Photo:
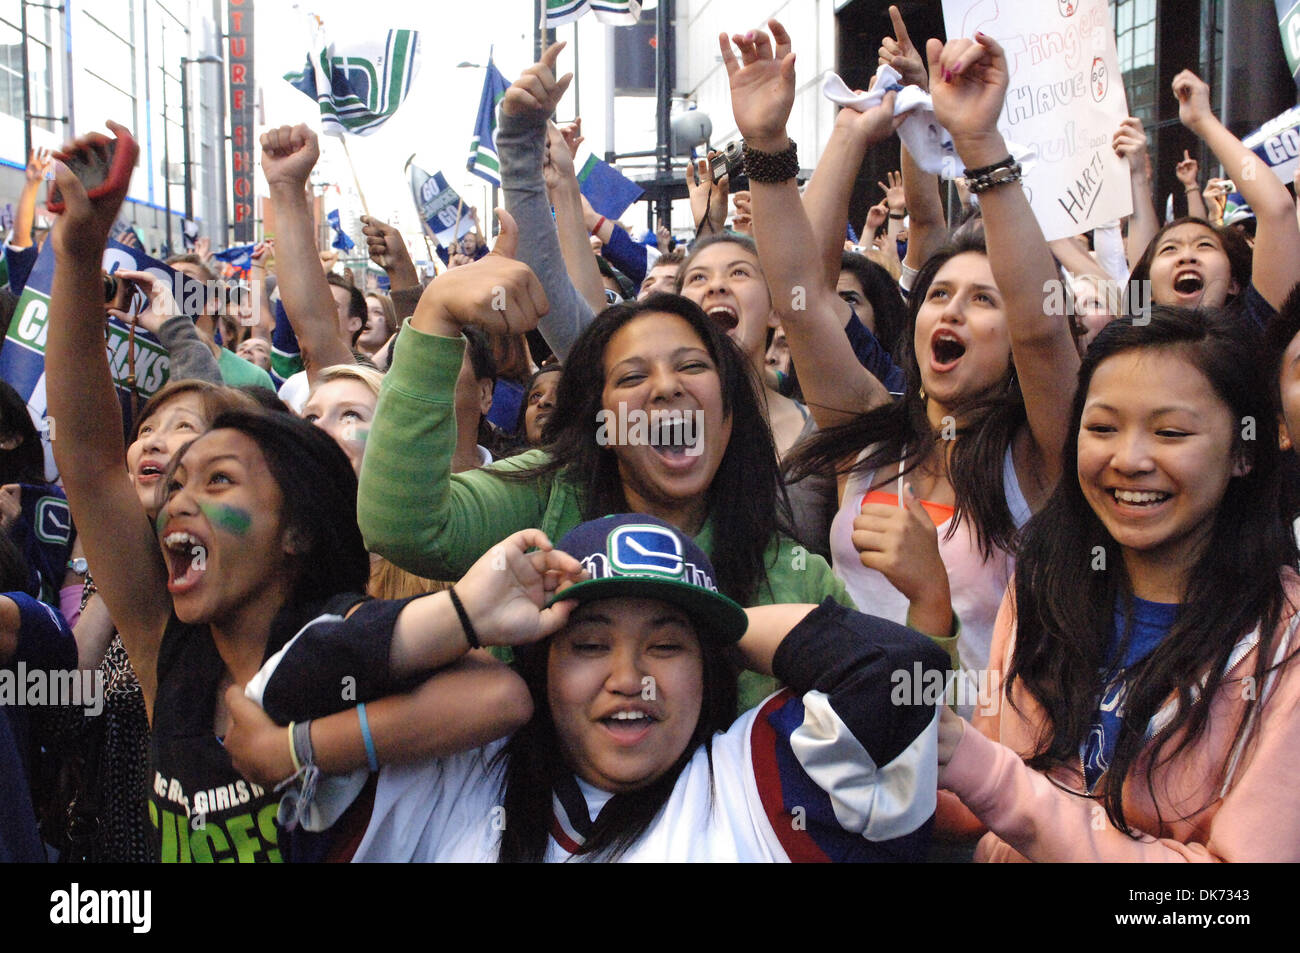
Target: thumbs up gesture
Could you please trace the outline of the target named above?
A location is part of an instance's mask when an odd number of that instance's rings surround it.
[[[503,209],[496,209],[501,228],[496,244],[490,253],[477,261],[448,271],[437,277],[425,290],[411,320],[414,327],[427,333],[451,337],[459,336],[462,327],[475,325],[490,333],[520,334],[533,329],[550,308],[540,281],[527,265],[515,260],[519,237],[517,225],[510,214]]]
[[[879,571],[913,604],[909,619],[924,617],[928,619],[949,615],[949,625],[945,627],[941,621],[933,625],[912,624],[931,635],[947,636],[950,625],[950,595],[947,572],[939,553],[937,528],[908,483],[904,491],[902,506],[866,502],[854,521],[851,539],[865,567]]]

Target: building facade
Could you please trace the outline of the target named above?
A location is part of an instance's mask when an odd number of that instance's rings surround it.
[[[34,147],[57,147],[69,138],[105,128],[107,118],[131,128],[140,146],[140,157],[121,216],[140,231],[150,251],[161,252],[169,248],[181,250],[187,199],[200,235],[208,236],[215,248],[226,245],[228,199],[224,185],[226,139],[224,73],[218,23],[225,21],[222,0],[63,0],[61,9],[22,0],[0,0],[0,193],[4,202],[14,202],[22,186],[28,139]],[[185,135],[188,127],[190,151],[188,175],[185,160]],[[38,203],[38,221],[43,215],[44,193]]]

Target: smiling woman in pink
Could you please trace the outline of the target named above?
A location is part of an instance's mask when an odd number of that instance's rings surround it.
[[[994,690],[973,727],[945,709],[940,728],[940,779],[991,832],[979,844],[976,859],[1054,861],[1300,861],[1300,810],[1292,794],[1300,780],[1294,751],[1300,739],[1300,666],[1297,662],[1300,589],[1294,540],[1281,506],[1281,456],[1267,382],[1253,357],[1260,344],[1251,330],[1224,313],[1157,308],[1142,325],[1122,318],[1103,329],[1083,359],[1065,461],[1071,472],[1025,530],[1013,587],[1000,611],[993,647]]]

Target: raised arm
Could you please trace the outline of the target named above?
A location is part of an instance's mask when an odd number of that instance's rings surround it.
[[[451,579],[465,571],[479,555],[506,534],[541,521],[546,497],[527,481],[504,481],[485,469],[451,475],[451,463],[456,441],[454,394],[465,348],[460,328],[474,323],[491,332],[522,333],[533,328],[548,304],[537,277],[525,266],[507,256],[517,246],[518,232],[510,215],[501,213],[501,232],[493,252],[478,261],[446,271],[427,286],[409,323],[402,329],[392,365],[385,377],[363,460],[358,497],[358,520],[368,547],[403,568],[427,578]],[[537,463],[540,454],[534,451],[523,464]],[[520,466],[517,460],[500,466]]]
[[[836,286],[840,272],[852,188],[869,144],[861,126],[862,114],[845,106],[839,111],[827,145],[803,193],[802,201],[805,214],[822,268],[822,286],[833,290]],[[869,245],[871,237],[864,226],[863,243]],[[848,311],[846,307],[842,312],[844,320],[848,321]],[[751,213],[754,204],[751,193]]]
[[[144,291],[149,301],[141,313],[133,316],[120,312],[110,312],[127,324],[134,323],[153,334],[168,351],[169,363],[169,380],[197,379],[218,385],[223,383],[218,363],[212,352],[212,345],[200,335],[191,318],[181,312],[166,282],[149,273],[119,269],[115,274],[121,280],[128,280]]]
[[[32,232],[35,219],[35,208],[40,187],[50,166],[50,153],[48,149],[37,148],[32,150],[25,172],[24,184],[14,214],[14,220],[10,245],[15,249],[22,249],[32,246]]]
[[[541,283],[552,308],[538,327],[547,343],[561,360],[566,359],[571,346],[583,329],[594,320],[595,312],[574,286],[566,270],[542,171],[548,118],[569,86],[571,74],[557,80],[553,71],[564,42],[549,47],[540,61],[527,69],[507,91],[500,105],[501,121],[497,133],[505,205],[525,237],[519,248],[520,260],[532,270]]]
[[[1129,220],[1126,248],[1126,257],[1130,268],[1138,261],[1147,246],[1158,230],[1159,225],[1153,199],[1149,170],[1150,163],[1147,148],[1147,137],[1138,117],[1127,117],[1113,136],[1112,145],[1117,155],[1127,160],[1129,165],[1133,212]]]
[[[370,259],[384,270],[390,281],[390,291],[401,291],[407,289],[419,289],[420,283],[418,273],[398,230],[387,223],[364,214],[361,219]]]
[[[157,650],[172,609],[166,589],[167,572],[155,534],[126,471],[121,413],[105,352],[102,261],[108,235],[125,195],[127,185],[91,201],[79,180],[60,163],[55,178],[67,204],[52,233],[56,263],[50,302],[45,361],[49,411],[55,425],[54,453],[80,538],[100,592],[130,654],[150,715],[156,687]],[[93,133],[64,148],[103,149],[108,139]],[[127,132],[123,127],[108,123],[114,133]]]
[[[281,301],[300,345],[302,360],[310,383],[314,384],[320,369],[336,364],[355,363],[349,344],[340,333],[337,308],[321,267],[314,234],[312,214],[306,191],[309,176],[319,156],[317,136],[304,124],[295,127],[283,126],[264,133],[261,138],[263,170],[267,179],[276,219],[277,278]]]
[[[904,206],[910,218],[908,247],[903,266],[916,271],[944,242],[948,234],[941,200],[938,176],[924,171],[918,166],[905,146],[900,144],[900,159]],[[878,53],[878,63],[887,63],[898,72],[904,85],[916,85],[925,90],[929,90],[929,75],[920,51],[913,43],[897,6],[890,6],[889,11],[895,37],[884,37]],[[896,220],[890,220],[891,231]]]
[[[1199,164],[1197,160],[1191,157],[1188,150],[1184,150],[1184,157],[1176,165],[1175,171],[1176,177],[1184,188],[1187,206],[1187,212],[1189,216],[1205,219],[1209,215],[1201,191],[1201,187],[1199,183]]]
[[[726,218],[729,192],[728,176],[724,174],[715,181],[713,175],[711,161],[716,152],[711,152],[708,157],[694,159],[688,165],[686,179],[693,223],[697,239],[723,233]]]
[[[1174,78],[1173,88],[1179,102],[1179,117],[1183,124],[1206,142],[1255,213],[1257,224],[1252,269],[1252,282],[1259,293],[1274,309],[1280,308],[1288,293],[1300,279],[1300,230],[1290,194],[1265,163],[1222,124],[1210,108],[1209,87],[1191,71],[1184,70]]]
[[[574,171],[573,160],[563,136],[554,123],[548,123],[546,148],[543,172],[551,202],[555,210],[555,225],[566,269],[570,279],[595,314],[606,308],[603,281],[592,250],[589,233],[585,221],[584,200]]]
[[[799,194],[793,171],[782,181],[761,181],[769,176],[750,173],[755,240],[773,304],[785,329],[794,364],[800,368],[805,397],[819,427],[825,428],[846,421],[891,399],[883,384],[860,365],[843,332],[850,310],[828,283],[823,246],[819,245]],[[772,40],[763,30],[731,38],[720,35],[721,52],[730,78],[733,112],[748,151],[774,156],[790,149],[785,127],[794,96],[794,54],[790,52],[790,38],[780,23],[771,20]],[[843,149],[856,142],[875,143],[893,130],[893,93],[888,93],[880,106],[853,117],[854,136],[841,139]],[[743,66],[736,61],[731,42],[741,50]],[[844,215],[833,228],[842,235]]]
[[[991,187],[980,195],[990,266],[1005,309],[1013,359],[1028,418],[1030,440],[1016,446],[1016,463],[1023,485],[1028,485],[1031,505],[1044,499],[1059,476],[1079,358],[1066,317],[1044,313],[1044,294],[1059,277],[1050,251],[1021,186],[1015,182]],[[1003,49],[993,40],[977,32],[976,41],[960,39],[943,44],[932,38],[927,49],[936,119],[951,133],[958,153],[967,169],[989,166],[1009,158],[1010,152],[996,126],[1009,81]],[[1036,478],[1036,487],[1023,479],[1031,475]]]

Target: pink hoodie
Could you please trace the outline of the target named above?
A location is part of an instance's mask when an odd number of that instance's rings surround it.
[[[976,861],[1300,861],[1300,686],[1300,659],[1295,659],[1254,686],[1257,631],[1241,640],[1231,658],[1228,673],[1215,697],[1208,728],[1196,745],[1156,770],[1152,781],[1163,819],[1162,826],[1145,781],[1147,758],[1139,759],[1124,786],[1125,817],[1130,827],[1146,833],[1137,841],[1111,825],[1100,802],[1073,792],[1084,792],[1082,767],[1054,771],[1051,778],[1026,766],[1019,755],[1031,753],[1043,716],[1040,708],[1017,681],[1012,707],[1001,693],[1001,677],[1010,660],[1014,637],[1011,588],[1004,599],[995,625],[989,664],[997,669],[998,713],[975,717],[975,731],[968,725],[948,764],[940,766],[939,785],[955,793],[990,830],[977,846]],[[1252,693],[1263,701],[1256,711],[1253,737],[1244,746],[1233,745],[1244,702]],[[1300,617],[1299,611],[1281,625],[1273,663],[1300,649],[1295,629]],[[1292,606],[1300,607],[1300,576],[1288,568],[1282,580]],[[1172,698],[1156,717],[1172,715]],[[1216,783],[1224,764],[1230,765],[1223,781]]]

